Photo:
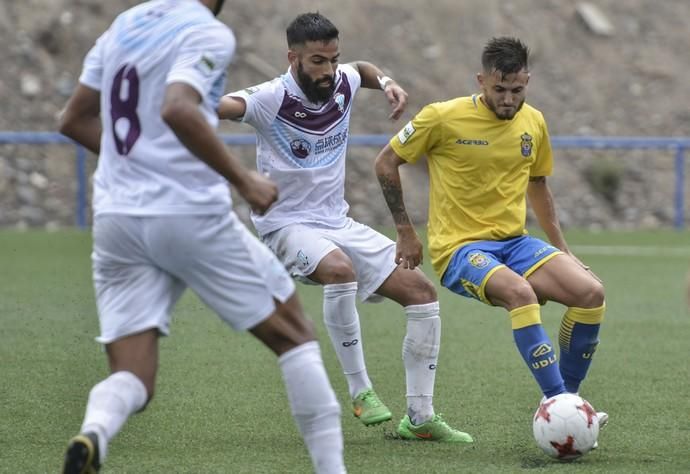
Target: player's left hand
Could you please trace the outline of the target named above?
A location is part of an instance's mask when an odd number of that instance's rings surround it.
[[[389,102],[393,108],[392,112],[389,116],[389,119],[396,120],[400,117],[406,108],[408,95],[404,89],[398,85],[395,81],[391,80],[386,85],[384,91]]]

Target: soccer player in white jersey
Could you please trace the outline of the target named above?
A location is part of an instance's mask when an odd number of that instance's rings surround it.
[[[169,333],[170,311],[188,286],[232,328],[249,331],[277,355],[293,413],[317,473],[344,473],[340,408],[325,371],[311,323],[304,317],[292,280],[276,257],[241,224],[232,210],[228,185],[229,181],[258,215],[263,214],[278,196],[275,184],[255,171],[246,170],[226,149],[215,133],[218,120],[216,109],[224,86],[226,69],[235,50],[235,36],[214,16],[222,9],[223,0],[152,0],[123,12],[100,38],[85,59],[79,85],[62,114],[60,131],[100,156],[94,182],[93,273],[101,331],[97,340],[105,346],[112,374],[91,389],[80,434],[71,439],[66,452],[63,473],[96,473],[105,458],[108,444],[131,415],[144,409],[153,396],[158,360],[158,337]]]
[[[393,109],[391,118],[397,119],[404,110],[408,96],[397,83],[384,75],[378,67],[366,62],[339,65],[339,31],[327,18],[315,12],[298,15],[287,28],[289,71],[274,80],[222,97],[218,115],[224,119],[239,119],[255,128],[257,133],[257,168],[278,184],[279,200],[264,214],[253,213],[252,218],[258,233],[295,277],[324,286],[324,321],[348,383],[354,414],[367,426],[391,420],[392,414],[375,393],[365,366],[356,297],[367,301],[386,296],[403,306],[407,317],[407,331],[402,350],[406,373],[408,410],[398,426],[399,436],[409,439],[454,442],[472,442],[471,436],[450,427],[433,409],[432,400],[440,341],[439,306],[435,287],[419,269],[407,269],[396,257],[395,242],[347,216],[349,206],[344,198],[345,163],[350,113],[355,94],[360,87],[383,90]]]

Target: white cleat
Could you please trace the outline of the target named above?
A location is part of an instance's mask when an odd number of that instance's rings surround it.
[[[608,423],[609,419],[609,415],[605,412],[597,412],[597,416],[600,430],[604,428]],[[595,441],[594,446],[593,444],[592,450],[594,450],[598,448],[598,441]]]
[[[604,428],[608,423],[609,419],[609,415],[605,412],[597,412],[597,415],[600,429]]]

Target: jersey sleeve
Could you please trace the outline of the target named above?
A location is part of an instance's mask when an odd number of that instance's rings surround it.
[[[530,170],[530,176],[551,176],[553,169],[553,154],[547,125],[542,115],[540,113],[541,137],[538,147],[535,161]]]
[[[107,30],[97,41],[85,57],[81,74],[79,78],[80,83],[92,89],[100,91],[104,67],[103,60],[103,45],[108,34]]]
[[[250,125],[257,129],[266,129],[272,124],[282,103],[285,91],[280,78],[240,90],[229,93],[228,96],[240,98],[245,101],[246,106],[245,115],[239,120]]]
[[[397,155],[404,160],[410,163],[414,163],[422,156],[432,150],[440,138],[441,130],[441,125],[440,114],[434,105],[430,104],[425,107],[392,138],[389,143]]]
[[[235,51],[236,43],[234,35],[227,27],[219,23],[208,27],[195,29],[187,34],[181,41],[177,57],[166,78],[166,84],[182,82],[191,86],[206,100],[211,94],[218,81],[223,78]]]

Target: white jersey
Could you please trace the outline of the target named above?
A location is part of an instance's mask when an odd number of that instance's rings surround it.
[[[98,40],[85,59],[80,81],[84,85],[101,92],[101,116],[103,128],[99,161],[94,180],[94,213],[114,213],[134,215],[219,214],[229,212],[231,203],[227,181],[191,153],[161,118],[166,84],[185,83],[196,89],[202,98],[200,109],[213,128],[217,126],[217,106],[224,89],[226,70],[235,50],[234,34],[197,0],[152,0],[130,9],[121,14]]]
[[[242,121],[253,126],[257,134],[257,170],[267,174],[278,184],[279,200],[262,216],[252,214],[252,220],[260,236],[294,223],[314,223],[328,227],[341,227],[346,224],[346,218],[349,207],[344,197],[345,160],[349,131],[350,114],[355,95],[361,84],[361,78],[357,70],[348,65],[339,65],[335,75],[335,90],[329,101],[320,105],[309,102],[295,80],[290,71],[272,81],[229,94],[244,99],[246,103],[246,111]]]

